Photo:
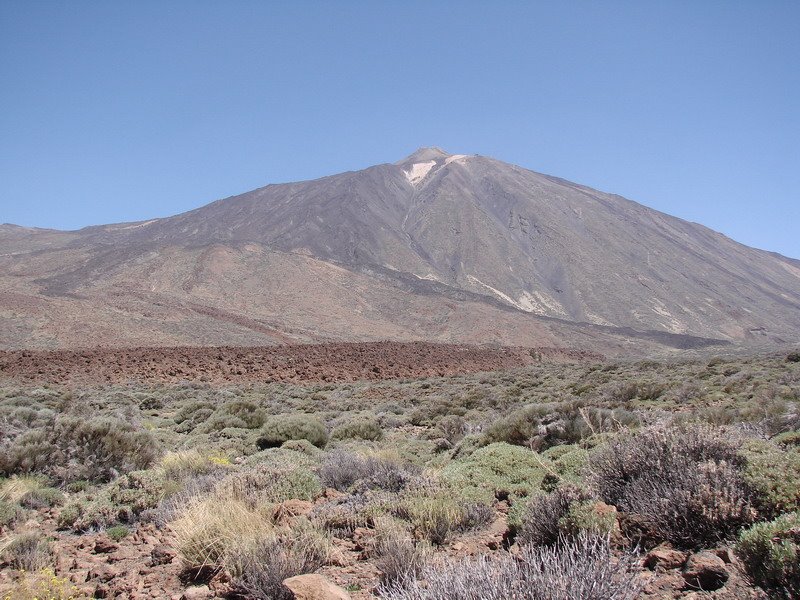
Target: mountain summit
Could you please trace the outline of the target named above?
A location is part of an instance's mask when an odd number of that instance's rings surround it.
[[[612,352],[637,343],[676,346],[729,342],[783,342],[800,340],[800,261],[744,246],[700,225],[677,219],[623,198],[478,155],[449,154],[438,148],[421,148],[401,161],[303,182],[267,186],[172,217],[65,232],[0,227],[0,307],[7,323],[0,332],[0,347],[113,345],[254,344],[328,340],[413,339],[525,345],[583,346]]]

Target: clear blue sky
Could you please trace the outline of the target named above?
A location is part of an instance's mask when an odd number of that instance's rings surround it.
[[[749,245],[800,256],[800,2],[691,0],[612,2],[340,2],[160,1],[114,2],[2,0],[0,7],[0,222],[62,228],[166,216],[273,182],[301,180],[400,159],[420,146],[437,145],[453,153],[481,153],[618,194],[675,215],[703,223]]]

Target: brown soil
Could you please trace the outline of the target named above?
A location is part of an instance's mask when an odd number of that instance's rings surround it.
[[[258,347],[172,347],[35,351],[29,350],[0,351],[0,380],[62,384],[78,383],[171,382],[198,380],[211,383],[330,382],[400,378],[420,378],[517,368],[538,362],[601,360],[603,356],[590,352],[552,348],[491,347],[427,343],[372,342]]]

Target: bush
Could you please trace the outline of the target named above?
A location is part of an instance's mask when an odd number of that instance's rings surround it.
[[[791,513],[782,516],[771,522],[759,523],[744,531],[740,536],[736,549],[754,583],[771,592],[776,596],[788,599],[800,597],[800,513]]]
[[[265,410],[253,402],[242,400],[235,400],[226,403],[215,411],[210,417],[206,419],[202,426],[202,432],[220,431],[227,428],[252,429],[257,429],[263,426],[267,419],[267,414]]]
[[[106,531],[107,536],[114,541],[118,542],[128,536],[130,532],[128,528],[122,525],[118,525],[108,528]]]
[[[326,537],[309,525],[301,525],[289,530],[277,530],[261,537],[247,539],[233,547],[226,558],[225,563],[236,585],[250,597],[260,600],[291,600],[295,595],[281,583],[287,578],[315,571],[327,562],[330,552],[330,544]]]
[[[369,489],[377,489],[396,492],[404,488],[408,482],[418,475],[421,470],[410,464],[404,464],[388,459],[372,456],[363,456],[341,450],[337,450],[327,454],[319,470],[321,480],[324,487],[331,487],[339,491],[348,491],[355,487],[362,491]]]
[[[407,581],[412,580],[421,573],[431,553],[428,547],[418,542],[410,535],[408,531],[389,520],[383,520],[376,524],[376,533],[370,548],[369,553],[380,572],[380,584],[385,587]]]
[[[744,446],[742,453],[747,462],[744,471],[744,477],[747,484],[754,492],[756,505],[761,515],[769,520],[783,513],[800,510],[800,448],[792,447],[784,449],[770,442],[758,440],[748,440]]]
[[[436,545],[444,545],[454,533],[480,527],[489,523],[494,516],[494,512],[489,506],[463,498],[456,490],[445,487],[432,486],[405,493],[394,507],[393,515],[410,522],[417,538],[426,540]]]
[[[593,482],[601,498],[625,512],[638,514],[655,537],[686,548],[715,544],[729,537],[754,520],[755,512],[751,506],[748,489],[740,471],[744,463],[734,442],[717,430],[708,427],[695,426],[687,428],[652,428],[635,435],[621,435],[591,457],[590,465],[593,475]]]
[[[10,600],[80,600],[88,599],[66,578],[58,577],[52,569],[48,567],[35,572],[23,572],[3,598]]]
[[[162,458],[160,464],[166,480],[183,481],[190,478],[194,478],[224,470],[230,466],[230,462],[223,456],[211,455],[196,449],[186,450],[166,453]]]
[[[520,530],[516,539],[522,544],[541,546],[555,544],[562,536],[561,522],[568,514],[572,504],[587,500],[589,496],[584,492],[572,486],[565,486],[545,495],[538,496],[529,501],[522,515]]]
[[[36,509],[57,506],[63,502],[63,494],[58,490],[44,485],[41,478],[26,476],[20,477],[16,476],[0,484],[0,500],[18,504],[24,508]]]
[[[597,433],[608,431],[616,431],[622,427],[638,424],[638,419],[633,413],[620,409],[609,409],[593,407],[584,407],[578,402],[564,402],[531,405],[518,410],[492,424],[484,436],[484,443],[505,442],[511,444],[525,446],[538,450],[543,450],[561,444],[572,444]]]
[[[310,457],[317,457],[320,453],[319,449],[308,441],[304,439],[300,440],[289,440],[283,443],[280,448],[286,450],[295,451]]]
[[[192,500],[177,519],[170,524],[176,538],[176,547],[187,570],[197,570],[221,567],[227,554],[244,539],[250,539],[268,535],[273,529],[267,516],[244,502],[221,494],[213,494],[204,498],[196,498]]]
[[[335,440],[344,440],[351,439],[373,441],[381,440],[383,436],[383,431],[377,418],[373,415],[362,415],[354,418],[346,423],[335,428],[330,437]]]
[[[22,518],[23,511],[17,504],[0,499],[0,532],[3,528],[10,527],[20,519]]]
[[[479,449],[467,457],[452,462],[443,469],[441,475],[443,480],[450,483],[453,488],[462,490],[466,493],[474,493],[479,498],[489,501],[494,497],[509,497],[515,498],[526,497],[540,490],[544,477],[552,468],[549,460],[528,449],[503,443],[495,443]]]
[[[613,557],[606,540],[595,538],[580,538],[574,541],[543,548],[526,546],[518,559],[505,554],[473,557],[433,564],[423,569],[418,579],[405,578],[381,587],[381,596],[391,600],[471,600],[478,598],[485,600],[498,600],[510,598],[517,600],[573,600],[579,598],[583,600],[632,600],[640,595],[641,583],[637,578],[636,559],[631,555],[625,555],[618,560]]]
[[[65,482],[81,479],[96,481],[108,481],[122,473],[148,467],[157,455],[156,444],[150,433],[111,417],[105,417],[88,420],[72,417],[60,417],[46,427],[29,431],[17,437],[5,453],[0,454],[0,472],[7,475],[38,473],[46,475],[59,482]]]
[[[370,506],[364,495],[349,495],[336,498],[315,507],[310,514],[311,521],[319,527],[337,537],[349,538],[358,527],[370,527],[373,523],[373,516],[370,510]]]
[[[29,571],[35,571],[44,568],[50,564],[52,557],[49,543],[43,535],[37,532],[31,532],[21,534],[4,541],[0,547],[0,557],[14,569]]]
[[[264,503],[279,503],[290,499],[313,500],[323,491],[318,476],[307,467],[296,465],[269,463],[263,463],[233,474],[224,479],[217,485],[218,489],[254,507]]]
[[[324,424],[315,417],[304,414],[282,414],[269,418],[261,430],[257,443],[259,449],[279,447],[285,442],[291,440],[306,440],[318,447],[324,447],[327,442],[327,434]]]

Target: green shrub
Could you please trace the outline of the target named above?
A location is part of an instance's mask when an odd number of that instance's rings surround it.
[[[452,462],[443,469],[441,475],[443,480],[450,483],[454,488],[477,493],[477,497],[487,500],[493,497],[509,497],[516,498],[529,496],[540,490],[544,477],[552,468],[549,460],[528,449],[500,442],[491,444],[477,450],[469,456]]]
[[[257,429],[263,426],[267,419],[267,414],[265,410],[253,402],[242,400],[234,400],[226,403],[215,411],[202,425],[202,430],[206,432],[219,431],[228,428],[253,429]]]
[[[360,415],[341,425],[335,428],[330,437],[335,440],[345,440],[350,439],[374,441],[380,440],[383,436],[383,431],[377,418],[373,415]]]
[[[608,537],[617,525],[616,512],[605,505],[594,500],[585,500],[572,503],[566,513],[559,521],[559,529],[563,536],[570,538],[576,538],[582,535]]]
[[[517,540],[522,544],[528,544],[536,546],[551,545],[557,542],[562,532],[562,521],[568,514],[572,505],[581,502],[588,500],[589,496],[586,492],[571,486],[565,486],[556,489],[548,494],[536,496],[529,501],[522,512],[518,529]]]
[[[111,539],[118,542],[129,535],[130,531],[126,526],[120,525],[116,525],[118,526],[113,526],[106,529],[106,533],[109,537]]]
[[[64,500],[64,494],[58,489],[50,487],[42,487],[36,490],[33,490],[20,499],[21,506],[28,508],[35,509],[52,507],[61,505]]]
[[[318,419],[312,416],[298,413],[299,414],[281,414],[269,418],[261,430],[257,443],[259,449],[278,447],[290,440],[306,440],[318,447],[324,447],[327,442],[327,434],[324,424]]]
[[[494,511],[486,504],[472,501],[460,494],[456,489],[445,487],[422,488],[404,493],[392,510],[394,516],[404,519],[410,522],[418,539],[426,540],[435,545],[443,545],[448,541],[453,533],[481,527],[489,523],[494,516]]]
[[[741,533],[735,550],[742,560],[748,573],[755,583],[778,597],[789,599],[800,597],[800,513],[791,513],[780,516],[774,521],[756,524]]]
[[[15,503],[0,499],[0,529],[12,526],[15,523],[22,517],[23,512],[20,506]]]
[[[298,440],[289,440],[283,443],[280,448],[286,450],[288,450],[300,453],[310,457],[318,457],[321,451],[309,441],[304,439]]]
[[[748,440],[743,447],[743,454],[747,462],[744,472],[745,481],[756,494],[756,505],[762,515],[767,518],[773,518],[782,513],[800,510],[800,448],[792,447],[784,449],[770,442],[758,440]]]
[[[309,468],[295,464],[284,464],[262,463],[233,474],[224,479],[218,484],[217,489],[226,490],[231,496],[244,502],[249,506],[255,507],[264,503],[279,503],[291,499],[312,500],[318,496],[322,491],[319,477]]]

